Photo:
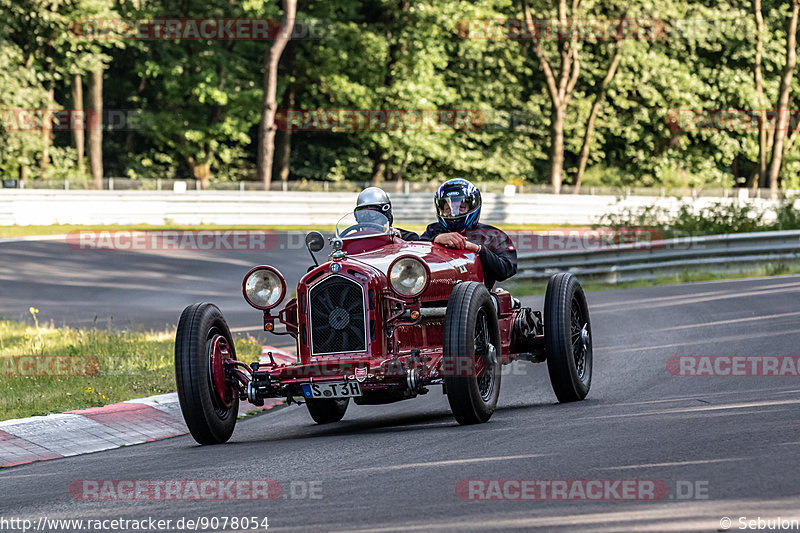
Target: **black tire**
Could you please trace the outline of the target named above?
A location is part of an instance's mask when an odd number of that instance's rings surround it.
[[[463,282],[455,286],[449,298],[445,318],[443,352],[444,384],[450,406],[455,419],[461,424],[473,424],[487,422],[495,410],[498,399],[501,380],[501,345],[499,328],[495,308],[488,291],[482,283],[474,282]],[[489,365],[479,377],[473,373],[475,356],[486,355],[489,342],[495,347],[495,363]],[[460,369],[470,368],[469,375],[464,377]]]
[[[231,356],[235,358],[234,344],[230,331],[221,312],[214,304],[200,303],[186,307],[180,318],[176,336],[175,353],[175,366],[177,390],[182,413],[192,435],[197,442],[204,445],[224,443],[231,437],[237,419],[239,402],[238,395],[231,391],[227,391],[227,406],[219,399],[211,379],[210,362],[210,342],[218,335],[223,336],[228,343]]]
[[[544,328],[547,363],[551,384],[559,402],[569,402],[583,400],[589,392],[592,374],[592,333],[588,307],[583,289],[575,277],[568,273],[557,273],[550,278],[546,292],[544,310]]]
[[[306,404],[310,415],[315,422],[319,424],[326,424],[340,421],[344,416],[350,401],[349,397],[341,399],[307,399]]]

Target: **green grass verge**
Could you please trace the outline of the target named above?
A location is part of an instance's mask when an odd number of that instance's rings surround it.
[[[138,398],[175,391],[174,366],[174,331],[146,332],[87,330],[23,324],[19,322],[0,321],[0,358],[8,356],[41,355],[95,356],[99,363],[99,371],[91,376],[60,377],[50,376],[34,377],[6,376],[8,370],[17,370],[16,366],[0,359],[0,420],[4,420],[92,407]],[[252,337],[236,341],[236,352],[246,360],[256,360],[262,344]]]
[[[678,276],[665,277],[654,279],[615,283],[599,282],[589,280],[580,282],[585,291],[596,291],[677,284],[686,283],[774,276],[800,274],[800,266],[781,264],[768,264],[755,271],[746,271],[722,274],[685,272]],[[544,295],[546,290],[546,282],[532,282],[510,281],[500,285],[508,290],[515,296],[531,296]]]
[[[181,231],[242,230],[301,231],[306,232],[314,230],[321,231],[333,231],[333,225],[215,225],[208,224],[200,225],[177,225],[173,224],[157,225],[138,224],[134,225],[74,225],[67,224],[63,225],[0,226],[0,238],[6,238],[41,235],[61,235],[76,231]],[[532,224],[530,225],[519,224],[515,225],[504,225],[503,229],[509,231],[513,230],[522,231],[540,231],[552,229],[572,227],[573,226]],[[423,224],[397,224],[404,229],[421,233],[427,226]]]

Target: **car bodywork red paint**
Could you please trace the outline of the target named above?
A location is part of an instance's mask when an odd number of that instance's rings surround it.
[[[303,276],[297,286],[297,297],[290,300],[276,316],[264,309],[265,329],[273,331],[276,319],[286,326],[286,333],[296,337],[298,355],[295,361],[283,356],[255,366],[262,381],[269,379],[268,397],[302,397],[300,385],[311,382],[359,380],[363,393],[360,403],[384,403],[412,397],[427,391],[424,386],[439,383],[446,372],[482,373],[484,363],[479,357],[472,368],[448,369],[441,366],[446,304],[455,284],[468,281],[484,282],[481,261],[474,252],[448,249],[428,242],[406,242],[390,235],[369,235],[343,240],[340,254],[332,253],[329,261],[312,269]],[[334,276],[343,278],[359,287],[363,296],[365,338],[364,349],[319,355],[312,354],[310,292]],[[515,338],[515,322],[524,308],[514,307],[511,295],[505,290],[495,289],[492,293],[495,300],[501,337],[501,361],[505,365],[520,356],[514,350],[536,351],[542,342],[541,330],[522,339]],[[389,281],[389,267],[402,257],[415,257],[426,266],[429,278],[424,290],[415,298],[404,297],[393,290]],[[242,399],[247,399],[245,382],[237,386]],[[411,319],[412,313],[420,314],[416,319]]]

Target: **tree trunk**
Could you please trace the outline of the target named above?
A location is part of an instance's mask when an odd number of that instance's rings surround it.
[[[782,162],[783,150],[789,122],[789,111],[788,106],[791,88],[792,77],[796,68],[796,36],[798,21],[798,15],[800,11],[800,0],[793,0],[792,7],[792,14],[787,33],[786,63],[783,72],[780,86],[772,154],[769,170],[769,185],[772,198],[778,198],[778,180]]]
[[[258,178],[263,184],[265,190],[269,190],[271,183],[274,152],[274,143],[276,128],[275,124],[277,88],[277,74],[279,61],[284,49],[290,38],[294,28],[297,0],[283,0],[284,18],[283,16],[281,29],[265,58],[264,73],[264,88],[261,119],[259,130],[258,165],[257,174]]]
[[[788,153],[791,149],[800,133],[800,121],[798,123],[793,131],[786,141],[784,147],[784,153]]]
[[[403,176],[405,164],[401,164],[400,168],[394,172],[392,172],[392,178],[394,182],[394,191],[400,194],[403,190],[403,183],[404,185]]]
[[[618,46],[615,54],[595,98],[585,130],[580,157],[578,172],[576,177],[574,194],[578,194],[580,190],[582,180],[588,161],[590,151],[591,139],[593,134],[595,123],[604,99],[606,90],[613,79],[617,68],[621,60],[621,48]]]
[[[550,160],[551,166],[551,183],[554,194],[559,194],[561,189],[564,158],[564,130],[565,118],[568,106],[580,73],[580,63],[578,49],[578,32],[573,32],[569,41],[563,40],[559,42],[560,70],[556,73],[546,56],[539,40],[532,41],[534,51],[544,75],[551,105],[551,122],[550,126],[551,140]],[[522,0],[523,13],[528,31],[535,35],[536,27],[527,0]],[[558,11],[559,20],[567,20],[567,0],[559,0]],[[572,17],[577,18],[580,14],[580,0],[573,0],[572,7]]]
[[[395,165],[389,165],[387,161],[385,172],[385,182],[383,188],[385,191],[402,192],[403,186],[403,166],[396,167]]]
[[[287,182],[290,172],[291,140],[291,130],[285,130],[277,131],[275,141],[275,149],[274,172],[282,182]]]
[[[767,154],[768,150],[767,139],[767,131],[765,101],[763,88],[762,64],[764,23],[761,5],[761,0],[753,0],[755,18],[757,35],[755,65],[754,73],[757,98],[757,107],[760,111],[759,122],[759,161],[758,159],[759,170],[758,175],[751,179],[746,185],[753,188],[757,187],[765,182],[767,174]]]
[[[385,9],[379,18],[379,23],[383,25],[385,38],[389,45],[387,52],[387,60],[383,67],[383,88],[378,99],[374,101],[373,105],[380,109],[390,109],[395,105],[397,94],[395,86],[398,63],[408,55],[408,42],[397,29],[409,23],[408,14],[411,7],[411,0],[398,0],[391,9]],[[385,188],[395,177],[392,151],[388,151],[379,145],[374,145],[370,152],[373,164],[370,180],[372,186]],[[399,7],[399,14],[395,11],[393,7]]]
[[[40,155],[40,168],[43,179],[50,161],[49,151],[52,141],[52,125],[54,101],[54,84],[50,80],[47,96],[47,105],[44,111],[42,121],[42,151]]]
[[[135,140],[136,135],[134,129],[128,127],[125,134],[124,149],[125,154],[129,154],[134,152]],[[141,96],[146,86],[147,79],[147,75],[142,75],[139,83],[137,89],[137,95]]]
[[[89,125],[89,151],[90,167],[91,173],[96,189],[103,190],[103,170],[102,153],[103,119],[102,121],[103,107],[102,93],[103,91],[103,70],[100,68],[92,72],[90,90],[91,109],[92,111],[87,121]]]
[[[564,128],[566,109],[562,108],[560,104],[553,103],[551,110],[551,153],[550,157],[551,161],[551,183],[554,194],[560,194],[564,159]]]
[[[211,171],[211,160],[213,156],[209,156],[206,160],[199,162],[193,157],[191,156],[187,158],[187,160],[190,166],[194,178],[200,182],[200,187],[202,190],[206,190],[210,187]]]
[[[384,174],[386,169],[386,164],[383,158],[383,151],[381,150],[373,159],[373,169],[371,175],[370,181],[373,186],[380,187],[382,182],[384,178]]]
[[[281,182],[287,182],[290,172],[291,138],[292,132],[290,128],[286,128],[276,132],[276,139],[274,171],[280,178]],[[293,108],[295,104],[295,85],[290,85],[287,89],[283,99],[282,105],[287,109]]]
[[[72,131],[74,144],[76,149],[78,170],[83,171],[84,167],[85,125],[85,121],[83,101],[82,80],[81,74],[74,74],[72,82],[72,103],[73,109],[72,113],[76,120],[72,121]],[[75,127],[76,123],[81,127]]]
[[[774,140],[775,132],[774,128],[770,128],[765,124],[766,134],[766,152],[769,156]],[[767,169],[761,177],[761,181],[760,188],[769,188],[769,162],[767,162]],[[765,121],[766,119],[766,112],[765,114]]]

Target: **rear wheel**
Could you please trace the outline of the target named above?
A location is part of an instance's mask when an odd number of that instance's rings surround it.
[[[545,305],[544,328],[548,370],[552,387],[560,403],[583,400],[589,392],[592,374],[592,333],[587,302],[583,290],[575,277],[568,273],[558,273],[551,277],[546,290]]]
[[[342,399],[307,399],[306,404],[310,415],[315,422],[319,424],[326,424],[340,421],[343,417],[349,404],[350,398]]]
[[[449,403],[454,416],[461,425],[487,422],[495,410],[499,394],[501,378],[501,349],[499,328],[495,309],[488,291],[481,282],[465,282],[456,285],[449,298],[445,318],[443,357],[444,383]]]
[[[194,439],[201,444],[216,444],[226,442],[233,432],[238,412],[239,398],[235,391],[226,384],[225,360],[235,359],[235,350],[231,334],[220,310],[214,304],[202,303],[189,306],[182,313],[177,330],[175,349],[175,368],[178,397],[185,421]]]

